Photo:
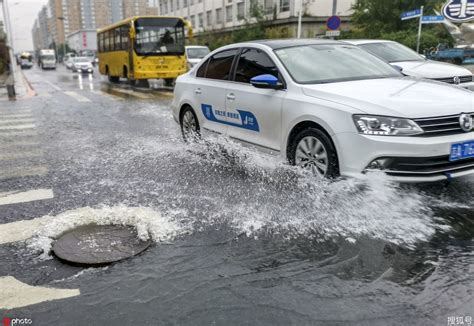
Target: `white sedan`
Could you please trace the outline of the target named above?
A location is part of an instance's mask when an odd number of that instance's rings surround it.
[[[317,176],[331,178],[342,176],[358,177],[369,171],[383,171],[393,179],[404,182],[426,182],[450,179],[474,173],[474,99],[471,91],[449,85],[405,77],[389,64],[357,47],[341,42],[325,40],[270,40],[229,45],[214,51],[190,71],[177,79],[172,106],[174,119],[180,124],[185,140],[210,132],[216,132],[251,145],[311,171]]]
[[[429,79],[456,85],[467,89],[474,90],[473,74],[466,68],[449,63],[428,60],[409,48],[397,42],[385,40],[345,40],[345,42],[356,45],[369,52],[377,56],[400,69],[403,74],[410,76]]]

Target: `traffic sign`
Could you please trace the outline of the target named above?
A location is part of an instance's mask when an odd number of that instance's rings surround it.
[[[414,10],[402,13],[400,16],[401,20],[406,20],[415,18],[420,17],[422,13],[421,14],[421,9],[417,9],[415,10]]]
[[[336,30],[340,27],[341,23],[341,20],[339,16],[333,16],[329,17],[326,23],[327,28],[330,30]]]
[[[340,31],[338,30],[334,30],[336,31],[326,31],[326,32],[325,36],[328,37],[335,37],[340,36]]]
[[[444,16],[439,15],[437,16],[423,16],[422,19],[422,23],[425,24],[439,23],[443,23],[445,19]]]

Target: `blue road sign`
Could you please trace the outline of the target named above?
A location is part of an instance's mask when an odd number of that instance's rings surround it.
[[[421,16],[421,9],[417,9],[415,10],[414,10],[402,13],[400,16],[401,20],[404,20],[416,18]]]
[[[341,25],[341,21],[340,17],[336,16],[333,16],[329,17],[326,23],[327,28],[330,30],[335,30],[339,29],[340,25]]]
[[[438,23],[443,23],[445,19],[444,16],[439,15],[437,16],[423,16],[422,18],[422,22],[423,24]]]

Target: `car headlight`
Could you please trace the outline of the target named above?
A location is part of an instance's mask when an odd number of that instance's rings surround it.
[[[424,132],[415,122],[409,119],[383,116],[361,115],[354,115],[353,117],[356,127],[361,134],[369,135],[392,136],[411,136],[420,134]]]

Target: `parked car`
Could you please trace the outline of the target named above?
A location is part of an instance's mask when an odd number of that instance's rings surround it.
[[[202,60],[206,55],[210,53],[209,47],[205,46],[187,46],[185,47],[188,66],[189,70],[190,69]]]
[[[174,120],[180,124],[184,139],[188,141],[210,134],[219,133],[274,155],[324,178],[357,177],[372,170],[384,173],[390,178],[404,182],[425,182],[445,180],[474,173],[474,158],[473,99],[472,92],[464,89],[405,76],[381,59],[357,47],[347,43],[328,40],[300,40],[259,41],[229,45],[214,51],[190,71],[177,78],[172,106]]]
[[[76,57],[71,61],[73,61],[72,68],[72,72],[87,73],[92,74],[93,72],[93,67],[91,62],[89,58],[87,57]]]
[[[467,69],[453,64],[428,60],[409,48],[397,42],[382,40],[345,40],[345,42],[355,45],[381,58],[394,66],[398,67],[405,75],[434,80],[460,86],[467,89],[474,90],[473,74]]]

